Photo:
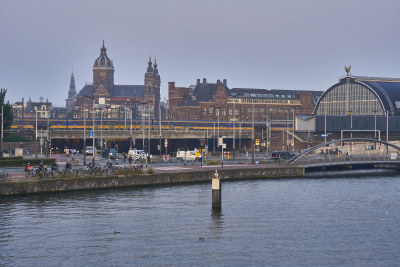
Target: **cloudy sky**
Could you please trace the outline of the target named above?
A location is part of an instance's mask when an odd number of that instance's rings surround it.
[[[400,77],[399,27],[400,23],[400,1],[352,0],[242,0],[158,0],[135,1],[131,0],[67,0],[0,0],[0,88],[8,89],[7,98],[11,102],[19,101],[23,98],[38,101],[41,95],[58,106],[65,106],[71,72],[74,72],[77,90],[81,89],[86,82],[92,82],[92,68],[94,61],[100,54],[100,48],[104,39],[108,55],[114,62],[116,84],[142,84],[149,56],[156,57],[162,82],[161,93],[163,99],[167,97],[168,82],[175,81],[177,86],[187,86],[195,83],[197,78],[206,78],[210,81],[227,78],[229,87],[310,90],[325,90],[345,74],[344,65],[352,64],[352,75],[388,77]]]

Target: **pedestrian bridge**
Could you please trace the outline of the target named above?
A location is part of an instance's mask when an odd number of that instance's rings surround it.
[[[400,147],[384,141],[366,138],[347,138],[343,139],[335,140],[320,144],[305,150],[287,161],[285,165],[292,166],[303,166],[307,171],[318,170],[358,169],[379,168],[383,168],[400,169]],[[333,144],[341,144],[342,150],[331,150],[326,148]],[[368,144],[372,147],[371,143],[375,149],[372,150],[368,149]],[[358,148],[353,146],[354,142],[358,144]],[[361,146],[360,144],[366,144]],[[375,148],[380,147],[380,149]]]

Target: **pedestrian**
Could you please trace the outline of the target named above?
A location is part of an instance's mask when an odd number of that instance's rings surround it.
[[[128,159],[129,165],[133,164],[132,163],[132,156],[130,155],[129,154]]]

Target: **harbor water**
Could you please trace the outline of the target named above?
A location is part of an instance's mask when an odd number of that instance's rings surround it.
[[[23,196],[5,197],[0,198],[0,266],[124,266],[168,265],[176,266],[209,265],[236,266],[241,265],[274,266],[397,266],[400,261],[400,214],[399,210],[400,194],[400,175],[375,170],[341,173],[321,174],[305,178],[237,181],[233,182],[224,181],[222,185],[222,210],[216,211],[211,210],[211,183],[72,192]]]

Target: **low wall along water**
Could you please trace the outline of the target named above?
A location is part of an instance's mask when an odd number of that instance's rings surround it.
[[[38,180],[24,180],[4,182],[0,182],[0,195],[7,195],[30,194],[51,192],[55,192],[96,189],[154,185],[169,184],[202,182],[211,181],[215,170],[207,171],[182,172],[176,173],[157,173],[149,174],[127,175],[88,177],[77,178],[79,177]],[[276,178],[303,177],[305,172],[303,167],[289,167],[285,168],[259,168],[249,169],[224,169],[218,170],[219,176],[222,180],[251,179]]]

